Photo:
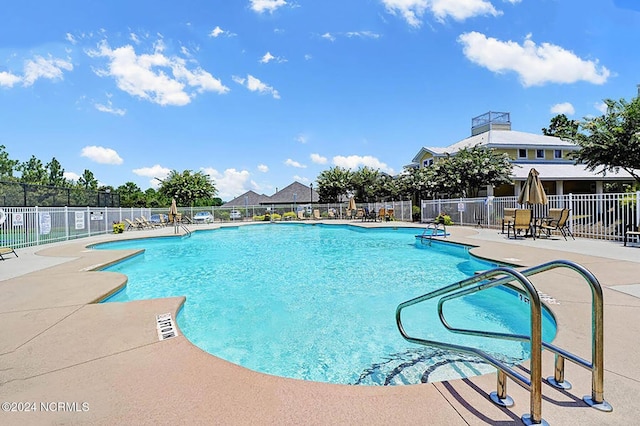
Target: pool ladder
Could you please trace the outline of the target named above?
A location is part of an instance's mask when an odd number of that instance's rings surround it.
[[[568,390],[572,386],[564,377],[564,361],[568,360],[592,372],[592,386],[591,395],[583,397],[584,402],[596,409],[607,412],[612,411],[612,406],[604,400],[603,383],[604,379],[603,358],[603,338],[604,334],[603,315],[603,299],[602,288],[594,275],[581,265],[567,260],[556,260],[520,271],[506,267],[498,267],[415,298],[401,303],[396,310],[396,322],[401,335],[407,340],[414,343],[473,354],[483,359],[497,369],[497,391],[490,394],[491,400],[497,405],[509,407],[514,404],[513,399],[507,395],[507,376],[530,391],[530,411],[521,417],[524,424],[548,424],[541,416],[542,396],[542,348],[555,353],[555,363],[554,376],[546,379],[547,383],[557,388]],[[554,345],[542,341],[542,306],[539,294],[527,277],[549,270],[560,267],[572,269],[582,276],[590,286],[592,295],[592,354],[590,362]],[[528,300],[531,312],[530,336],[477,330],[458,329],[450,326],[444,317],[442,306],[447,301],[500,285],[507,285],[514,281],[520,283]],[[442,297],[438,302],[438,312],[441,323],[451,332],[461,334],[508,340],[529,341],[531,347],[530,374],[529,379],[489,354],[479,349],[450,343],[446,343],[409,336],[404,329],[401,317],[402,309],[436,297]]]
[[[191,237],[192,233],[192,231],[185,225],[181,223],[177,223],[177,221],[174,225],[174,234],[178,234],[180,229],[183,231],[184,231],[184,236],[187,237]]]
[[[447,233],[445,224],[441,222],[437,221],[432,221],[434,222],[429,222],[421,235],[417,235],[416,237],[419,238],[422,244],[425,244],[425,240],[428,241],[428,245],[431,246],[433,238],[439,236],[438,231],[443,230],[443,237],[446,238],[446,233]]]

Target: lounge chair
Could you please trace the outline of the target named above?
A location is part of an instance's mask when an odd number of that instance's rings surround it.
[[[378,213],[378,217],[382,223],[385,220],[386,216],[386,209],[384,208],[380,208]]]
[[[153,222],[147,219],[143,216],[140,217],[141,222],[145,224],[146,227],[151,228],[161,227],[163,226],[161,223],[157,222]]]
[[[321,218],[319,209],[314,209],[313,212],[313,218],[316,220],[320,220]]]
[[[550,237],[552,231],[558,231],[561,233],[565,240],[567,240],[567,235],[570,235],[575,241],[575,239],[568,226],[569,209],[562,209],[560,213],[560,217],[556,220],[552,219],[546,223],[544,222],[539,226],[540,230],[545,232],[547,237]]]
[[[510,236],[510,231],[513,230],[515,239],[522,231],[525,231],[525,235],[530,234],[535,240],[535,235],[532,223],[532,210],[526,209],[516,209],[513,221],[508,223],[507,228],[508,239]]]
[[[625,232],[624,239],[624,246],[627,246],[627,242],[630,237],[633,238],[637,238],[635,239],[640,240],[640,231],[638,227],[639,226],[628,225]]]
[[[127,225],[127,226],[126,230],[135,229],[139,229],[137,230],[144,229],[144,226],[139,222],[134,222],[127,218],[124,219],[124,220]]]
[[[14,249],[10,247],[6,246],[4,247],[0,247],[0,260],[5,260],[4,255],[13,254],[17,257],[19,257],[18,256]]]
[[[365,219],[365,211],[363,208],[359,208],[356,210],[355,219],[361,219],[363,222]]]
[[[392,209],[387,209],[386,212],[386,218],[388,221],[392,221],[395,220],[394,211],[393,207]]]
[[[336,219],[337,217],[334,209],[332,208],[328,210],[328,218],[331,219]]]

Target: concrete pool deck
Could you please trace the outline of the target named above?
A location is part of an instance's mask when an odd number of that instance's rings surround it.
[[[0,412],[0,424],[292,424],[319,425],[352,424],[383,425],[388,424],[445,425],[518,424],[522,415],[529,412],[529,393],[509,379],[508,392],[517,403],[511,408],[496,407],[487,397],[496,387],[496,374],[430,384],[387,387],[347,386],[302,381],[260,374],[204,353],[181,335],[159,342],[156,327],[156,315],[169,312],[175,315],[184,301],[182,297],[122,303],[97,304],[93,303],[126,283],[123,274],[91,271],[135,252],[88,250],[87,245],[118,239],[173,235],[173,227],[100,236],[32,248],[17,250],[19,256],[0,262],[0,318],[3,324],[0,342],[0,403],[12,402],[24,409],[27,402],[32,412]],[[636,423],[640,415],[640,404],[633,397],[640,394],[640,248],[606,241],[550,239],[508,241],[499,231],[453,226],[447,240],[476,246],[471,253],[481,257],[528,267],[556,259],[574,260],[593,272],[603,286],[605,327],[604,397],[613,407],[613,412],[602,413],[583,404],[582,396],[591,394],[591,372],[566,362],[566,378],[574,385],[570,391],[559,391],[543,383],[542,418],[551,424],[619,425]],[[585,281],[572,271],[557,269],[532,277],[532,283],[554,303],[548,305],[558,320],[558,335],[554,343],[590,361],[591,357],[591,293]],[[553,376],[553,354],[543,351],[543,377]],[[372,223],[327,221],[365,226],[425,226],[400,223]],[[202,225],[193,229],[211,229],[218,225]]]

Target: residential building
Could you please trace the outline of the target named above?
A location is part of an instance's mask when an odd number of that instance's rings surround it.
[[[607,172],[606,176],[586,169],[584,165],[575,163],[570,157],[570,153],[580,149],[574,142],[561,138],[511,130],[510,112],[488,112],[472,119],[471,136],[446,147],[422,147],[412,160],[411,167],[428,167],[449,154],[453,155],[461,149],[478,145],[508,154],[514,167],[512,174],[513,183],[494,188],[490,187],[481,192],[481,196],[489,195],[500,196],[518,195],[531,168],[535,168],[548,195],[558,195],[566,193],[584,194],[605,192],[604,182],[617,182],[632,183],[635,179],[624,170],[617,173]]]

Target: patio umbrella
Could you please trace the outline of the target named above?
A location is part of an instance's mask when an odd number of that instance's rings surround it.
[[[350,197],[348,207],[349,210],[356,210],[356,204],[355,199],[354,197]]]
[[[530,171],[523,188],[519,195],[518,203],[522,205],[526,204],[530,205],[539,204],[547,204],[548,202],[547,196],[539,178],[539,174],[536,169],[532,168]]]
[[[173,198],[169,212],[169,220],[170,222],[174,222],[175,220],[175,218],[178,213],[176,202],[175,198]]]

